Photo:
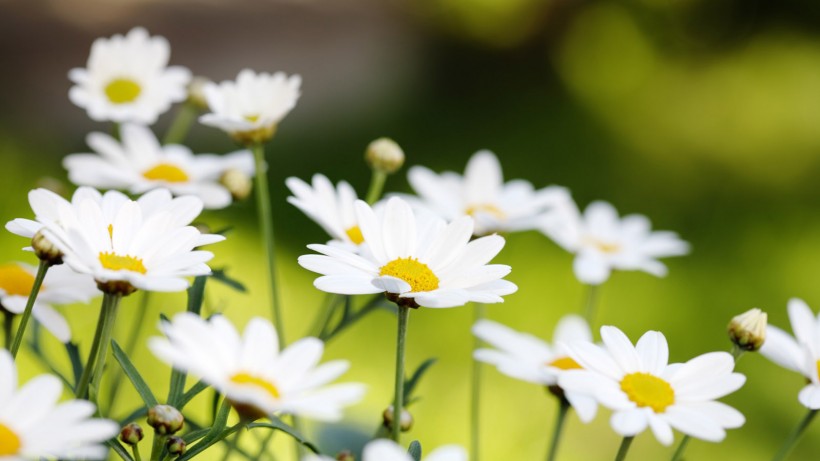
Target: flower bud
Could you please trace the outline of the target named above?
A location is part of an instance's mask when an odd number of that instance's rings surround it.
[[[172,455],[183,455],[186,451],[187,445],[183,438],[176,436],[170,436],[167,441],[167,446],[168,452]]]
[[[148,416],[147,420],[148,424],[152,426],[158,434],[163,435],[173,434],[180,430],[184,425],[184,417],[177,409],[169,405],[156,405],[148,410]]]
[[[137,424],[132,422],[123,427],[120,433],[120,440],[124,443],[128,445],[135,445],[143,439],[144,435],[143,429]]]
[[[188,97],[187,101],[193,106],[202,111],[208,110],[209,108],[204,90],[206,84],[210,83],[210,80],[205,77],[199,76],[195,76],[191,80],[187,87]]]
[[[338,453],[337,454],[335,459],[338,461],[355,461],[355,457],[352,452],[349,451],[349,450],[345,450]]]
[[[388,174],[392,174],[402,167],[405,159],[405,154],[399,145],[391,139],[387,138],[380,138],[371,142],[366,149],[365,159],[371,169]]]
[[[243,172],[237,169],[227,169],[221,176],[219,181],[230,193],[234,200],[238,201],[243,200],[249,196],[252,190],[252,178]]]
[[[412,428],[414,421],[412,416],[406,409],[402,409],[400,421],[400,430],[403,432],[407,432]],[[393,407],[391,404],[383,413],[383,422],[384,426],[388,429],[392,429],[392,425],[394,420],[394,414]]]
[[[728,325],[728,333],[731,340],[739,349],[746,351],[758,351],[765,341],[767,321],[767,314],[759,309],[755,308],[733,318]]]
[[[49,265],[55,265],[62,264],[63,253],[46,237],[42,228],[34,236],[32,239],[32,247],[35,253],[40,260],[45,262]]]

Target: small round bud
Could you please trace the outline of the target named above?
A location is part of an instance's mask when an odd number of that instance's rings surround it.
[[[123,427],[120,433],[119,437],[122,442],[128,445],[135,445],[143,439],[144,435],[143,429],[137,424],[132,422]]]
[[[168,452],[172,455],[183,455],[186,451],[187,445],[183,438],[176,436],[172,436],[168,438],[167,445]]]
[[[406,409],[402,409],[400,421],[400,429],[402,432],[406,432],[410,430],[413,426],[414,420],[412,416]],[[388,429],[392,429],[392,425],[394,420],[394,413],[393,406],[391,405],[385,409],[383,413],[383,422],[384,426]]]
[[[338,453],[337,454],[335,459],[338,461],[355,461],[355,457],[352,452],[349,451],[349,450],[345,450]]]
[[[177,409],[169,405],[156,405],[148,410],[148,416],[147,420],[148,424],[152,426],[158,434],[163,435],[173,434],[180,430],[184,425],[184,417]]]
[[[746,351],[758,351],[765,341],[767,321],[767,314],[758,308],[754,308],[733,318],[728,325],[728,333],[731,340],[739,349]]]
[[[187,101],[199,110],[204,111],[209,109],[209,107],[204,89],[206,85],[211,81],[205,77],[199,76],[194,76],[187,87],[188,97]]]
[[[387,138],[380,138],[371,142],[366,149],[365,159],[371,169],[388,174],[392,174],[401,168],[405,159],[405,154],[399,145],[391,139]]]
[[[40,260],[45,262],[50,265],[55,265],[62,264],[63,253],[46,237],[42,228],[34,236],[32,239],[32,247],[35,253]]]
[[[221,176],[219,181],[230,193],[234,200],[238,201],[243,200],[249,196],[252,190],[252,177],[237,169],[227,169]]]

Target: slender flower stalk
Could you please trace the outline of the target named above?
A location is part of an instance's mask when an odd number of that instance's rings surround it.
[[[401,426],[400,419],[403,408],[404,386],[405,345],[408,319],[409,315],[410,307],[397,305],[398,311],[398,326],[396,356],[395,391],[393,410],[394,419],[391,428],[391,438],[398,443],[400,439]]]
[[[591,328],[594,326],[594,319],[597,307],[598,296],[599,292],[599,285],[586,285],[586,294],[584,304],[584,317],[587,321]]]
[[[621,461],[625,460],[628,451],[635,436],[628,436],[624,437],[618,451],[616,456],[615,461]]]
[[[477,360],[473,360],[472,368],[471,389],[471,416],[470,427],[471,449],[471,459],[474,461],[480,461],[480,423],[481,377],[482,363]],[[482,303],[475,303],[474,310],[474,325],[486,317],[486,306]],[[473,350],[479,350],[484,344],[480,337],[474,335],[474,345]]]
[[[140,336],[148,318],[147,311],[152,291],[143,291],[140,302],[138,313],[135,318],[136,324],[130,330],[129,336],[126,341],[124,351],[129,358],[133,356]],[[110,409],[114,403],[118,393],[116,392],[124,375],[120,367],[115,367],[111,372],[109,380],[110,384],[106,408]]]
[[[13,336],[13,326],[14,314],[4,309],[3,308],[4,320],[4,349],[10,349]]]
[[[198,113],[197,107],[189,101],[187,101],[180,106],[176,115],[171,125],[163,138],[163,144],[181,144],[185,139],[193,123],[196,121]]]
[[[101,311],[94,338],[88,358],[75,394],[79,398],[88,398],[90,384],[98,388],[101,377],[109,343],[111,339],[113,328],[119,305],[122,295],[117,293],[105,293],[102,302]]]
[[[370,184],[366,197],[366,201],[369,205],[373,205],[381,197],[384,185],[388,174],[383,171],[373,169]]]
[[[685,435],[682,439],[680,443],[672,456],[671,461],[679,461],[683,459],[682,457],[685,450],[688,445],[689,440],[690,442],[691,436]]]
[[[557,456],[558,448],[564,425],[566,421],[566,416],[571,406],[569,402],[566,398],[560,398],[558,410],[550,447],[548,452],[547,461],[555,461]]]
[[[781,461],[785,460],[797,444],[803,434],[814,418],[820,410],[810,409],[808,413],[788,437],[779,451],[771,461]]]
[[[10,349],[12,357],[16,357],[24,336],[27,324],[32,314],[35,302],[40,290],[43,281],[50,265],[47,261],[41,260],[39,264],[38,269],[28,300],[15,336]],[[7,327],[7,332],[11,329]]]

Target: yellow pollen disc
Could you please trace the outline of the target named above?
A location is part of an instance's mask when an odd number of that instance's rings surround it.
[[[6,294],[10,295],[29,296],[34,283],[35,277],[18,265],[13,263],[0,265],[0,290],[4,290]]]
[[[352,242],[358,245],[364,242],[364,239],[360,227],[357,225],[346,230],[345,232]]]
[[[245,115],[244,118],[247,121],[253,123],[257,122],[260,118],[260,115],[255,114],[251,114],[249,115]]]
[[[592,246],[596,247],[597,249],[604,253],[612,254],[621,251],[621,245],[617,243],[613,243],[602,241],[598,239],[589,237],[591,238],[587,238],[587,243]]]
[[[670,384],[664,380],[648,373],[638,372],[625,375],[620,384],[621,389],[625,392],[630,400],[640,407],[650,407],[657,413],[663,413],[668,406],[672,405],[675,401],[675,394]]]
[[[563,370],[582,369],[583,367],[570,357],[561,357],[548,363],[547,365]]]
[[[118,255],[112,252],[101,252],[99,255],[100,262],[104,268],[115,271],[124,270],[145,274],[147,270],[144,265],[142,259],[127,255],[125,256]]]
[[[379,275],[383,276],[386,275],[395,277],[403,280],[409,284],[412,292],[424,292],[436,290],[439,285],[439,279],[426,264],[420,262],[415,258],[398,258],[381,267]]]
[[[0,457],[11,456],[18,454],[21,447],[21,442],[18,436],[8,427],[1,423],[0,424]]]
[[[819,378],[820,376],[820,361],[819,359],[816,363],[817,370],[818,376]]]
[[[474,217],[479,213],[483,213],[491,215],[496,218],[501,219],[505,218],[505,213],[500,209],[494,205],[490,204],[479,204],[468,206],[465,211],[467,215]]]
[[[268,381],[244,372],[241,372],[234,375],[230,378],[230,381],[236,384],[254,386],[262,389],[275,399],[280,399],[280,392],[276,386]]]
[[[143,177],[150,180],[170,182],[187,182],[189,178],[185,171],[174,165],[165,163],[161,163],[142,173]]]
[[[109,82],[104,89],[106,95],[110,101],[115,104],[121,104],[130,103],[136,100],[142,92],[140,85],[136,82],[130,79],[124,78],[118,78]]]

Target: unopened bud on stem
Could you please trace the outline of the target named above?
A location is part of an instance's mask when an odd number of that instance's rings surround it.
[[[368,146],[365,155],[365,159],[371,169],[388,174],[392,174],[401,168],[405,159],[405,154],[399,145],[391,139],[387,138],[380,138],[371,142]]]
[[[406,409],[402,409],[399,423],[400,425],[400,430],[403,432],[407,432],[412,428],[414,421],[412,416]],[[388,429],[392,429],[394,420],[394,412],[393,407],[391,404],[383,413],[383,422],[384,426]]]
[[[34,236],[32,239],[32,247],[35,253],[40,260],[45,262],[49,265],[55,265],[62,264],[63,253],[46,237],[42,228]]]
[[[249,196],[252,190],[252,178],[243,172],[237,169],[227,169],[221,176],[219,181],[230,193],[234,200],[238,201],[243,200]]]
[[[730,338],[735,345],[742,350],[747,351],[758,351],[765,341],[767,321],[767,314],[759,309],[755,308],[733,318],[728,325],[728,333]]]
[[[176,436],[168,437],[167,446],[168,452],[173,455],[183,455],[187,449],[187,445],[185,441],[180,437]]]
[[[184,425],[184,417],[177,409],[169,405],[156,405],[148,410],[148,416],[147,420],[148,424],[152,426],[158,434],[163,435],[173,434],[180,430]]]
[[[137,424],[132,422],[123,427],[120,433],[120,440],[124,443],[131,446],[135,445],[141,441],[144,436],[143,429]]]

